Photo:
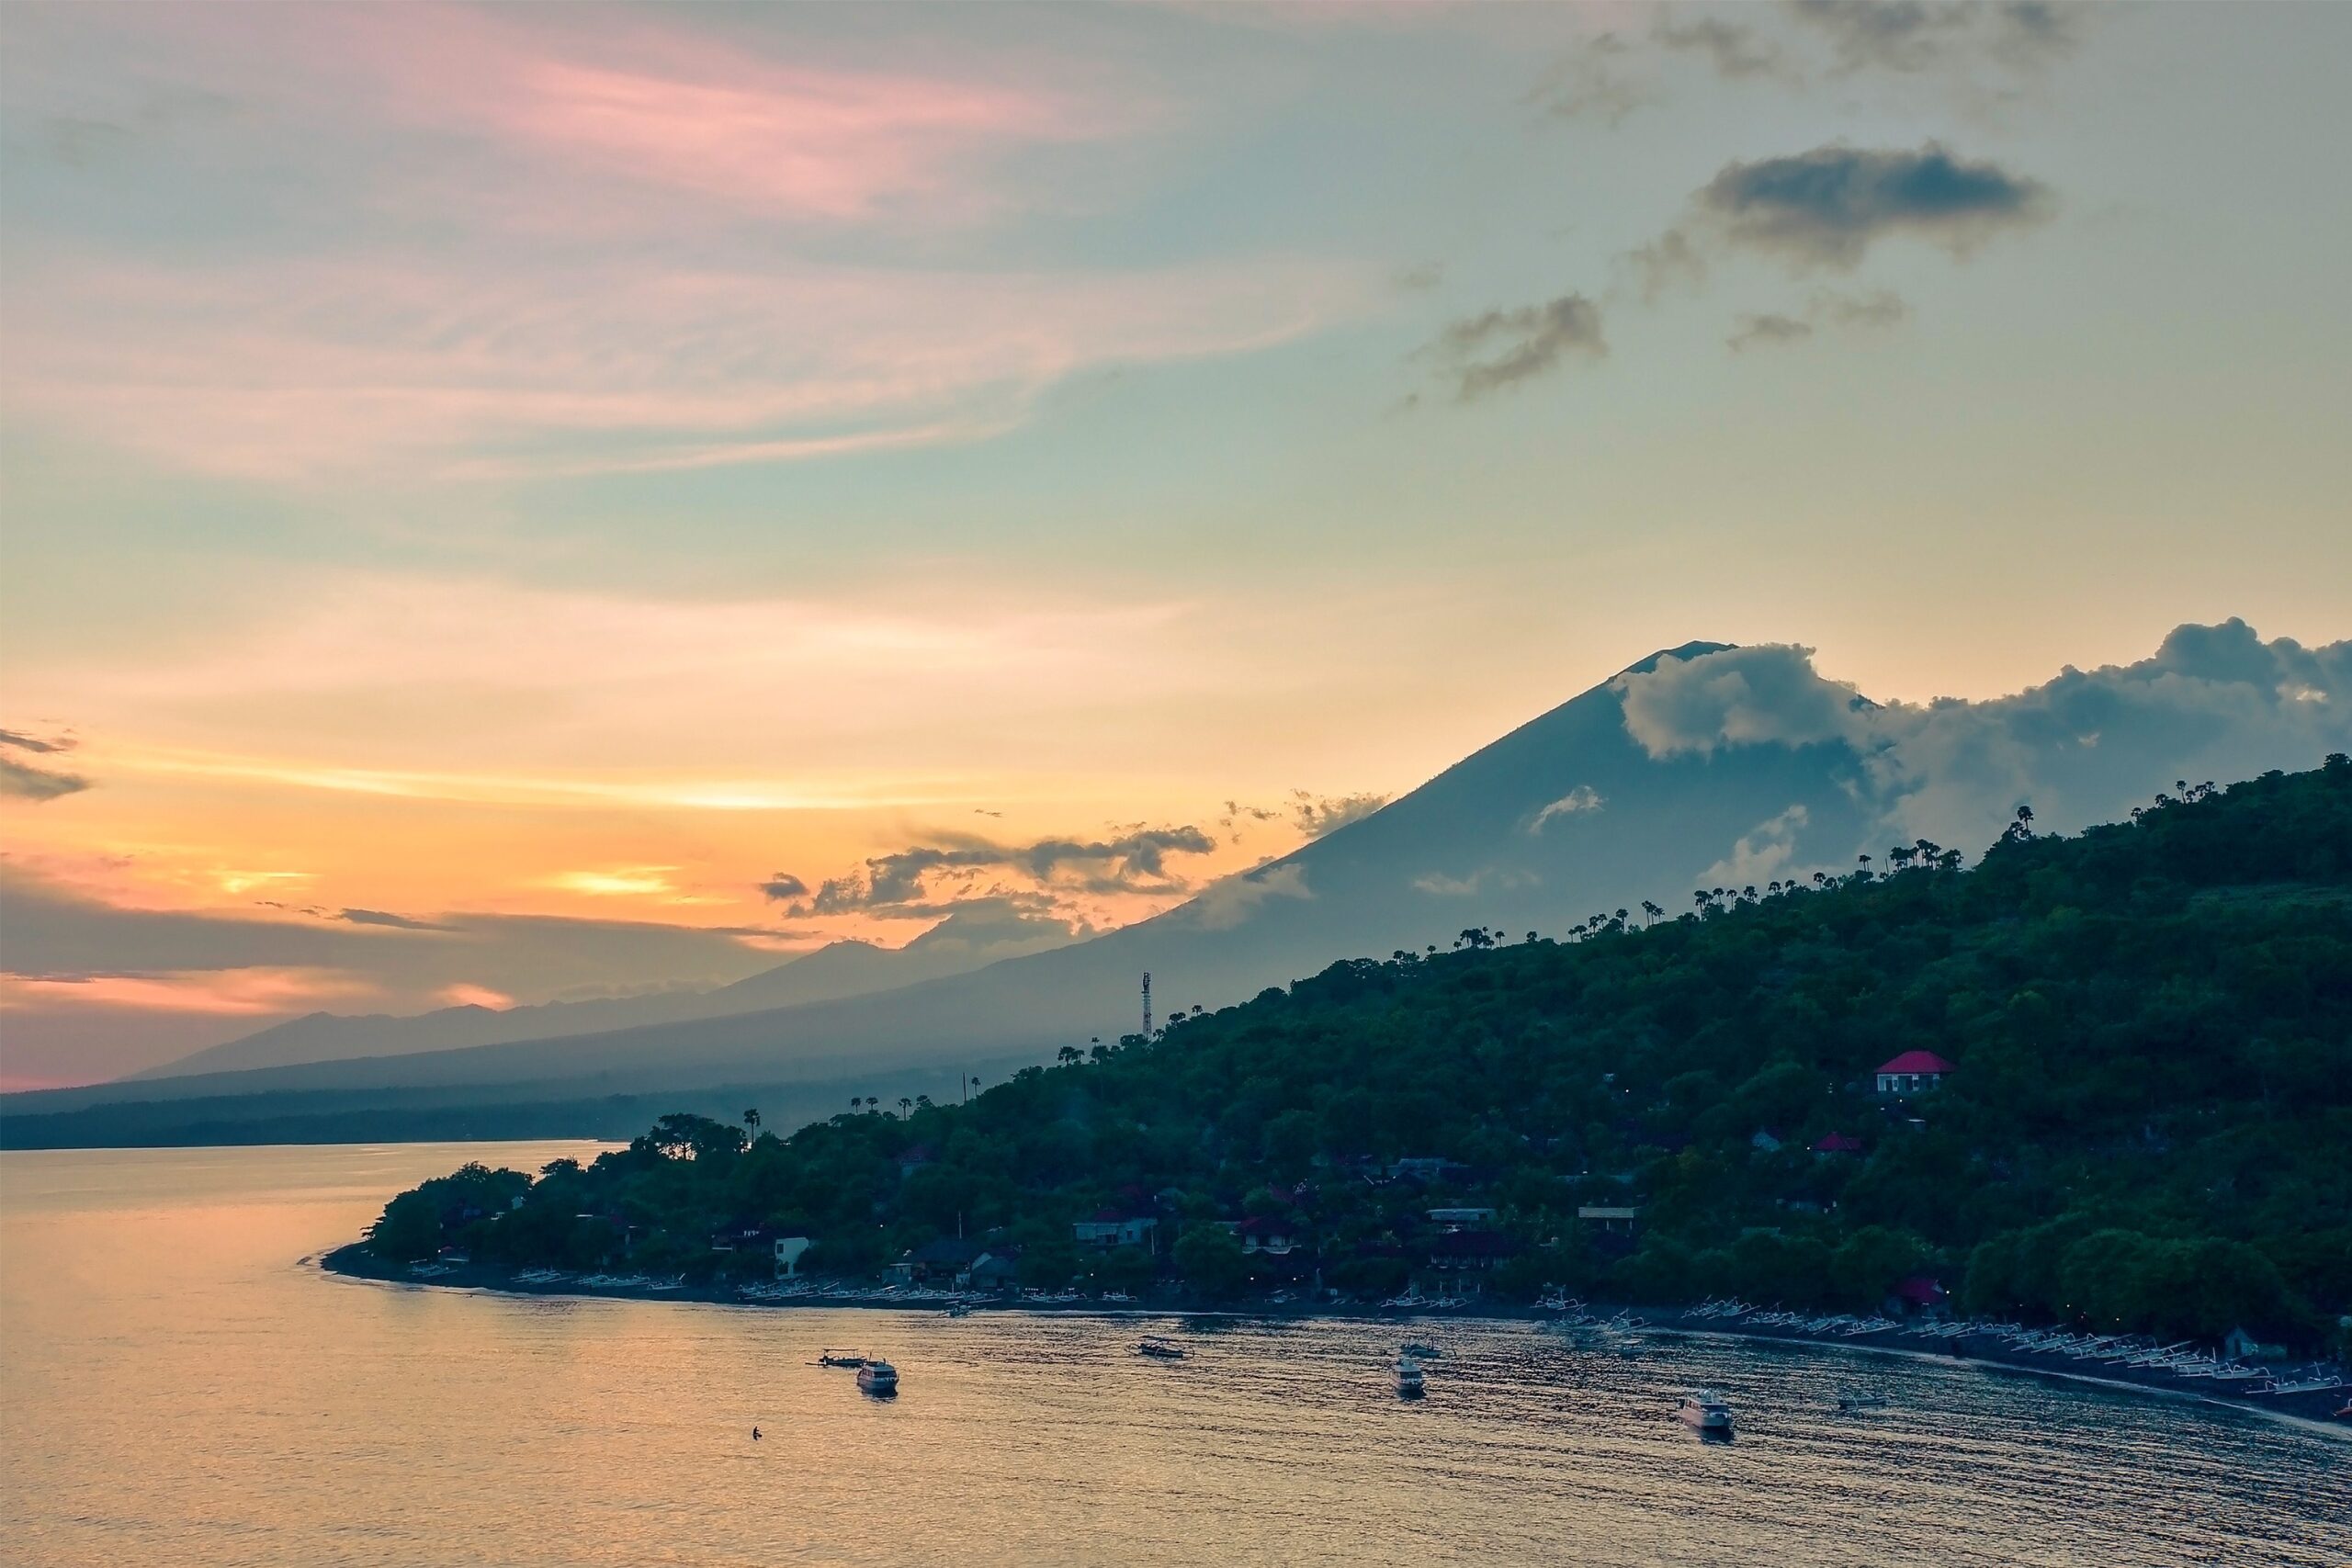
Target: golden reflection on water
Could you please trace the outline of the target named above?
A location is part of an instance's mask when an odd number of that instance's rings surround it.
[[[485,1295],[342,1282],[296,1260],[354,1235],[389,1193],[472,1155],[528,1169],[575,1145],[0,1154],[0,1416],[9,1563],[1168,1563],[2010,1564],[2346,1563],[2352,1448],[2247,1415],[1917,1360],[1668,1337],[1633,1359],[1579,1350],[1527,1325],[1208,1322],[771,1310]],[[903,1393],[888,1403],[860,1396],[849,1373],[806,1365],[824,1345],[865,1347],[899,1365]],[[1724,1391],[1740,1414],[1736,1441],[1703,1444],[1670,1416],[1676,1395],[1701,1382]],[[1441,1343],[1421,1403],[1396,1399],[1388,1365],[1403,1333]],[[1129,1353],[1141,1331],[1181,1335],[1192,1359],[1162,1364]],[[1833,1413],[1838,1393],[1884,1390],[1894,1408],[1860,1418]]]

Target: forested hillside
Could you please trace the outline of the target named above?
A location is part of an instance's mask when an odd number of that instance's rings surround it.
[[[1035,1284],[1083,1277],[1132,1288],[1173,1274],[1207,1296],[1305,1282],[1368,1293],[1435,1274],[1525,1294],[1553,1283],[1604,1299],[1678,1302],[1726,1292],[1768,1303],[1875,1306],[1899,1280],[1938,1280],[1965,1310],[2211,1336],[2237,1325],[2302,1345],[2329,1339],[2352,1306],[2352,761],[2334,755],[2316,772],[2184,789],[2124,821],[2066,839],[2034,835],[2029,813],[1971,869],[1957,852],[1917,843],[1840,875],[1679,894],[1679,910],[1615,911],[1566,934],[1464,931],[1444,948],[1340,964],[1287,988],[1110,1045],[1083,1043],[959,1106],[867,1104],[784,1137],[682,1117],[586,1169],[554,1167],[524,1195],[522,1178],[476,1171],[396,1200],[378,1231],[379,1251],[411,1258],[460,1238],[484,1258],[585,1266],[627,1235],[637,1265],[705,1273],[728,1262],[708,1239],[731,1226],[814,1236],[812,1268],[862,1276],[943,1237],[987,1238]],[[1158,1220],[1153,1254],[1080,1251],[1070,1224],[1104,1210]],[[1939,1088],[1882,1096],[1872,1069],[1914,1050],[1951,1064]],[[1634,1209],[1630,1223],[1578,1216],[1579,1208]],[[1432,1221],[1443,1207],[1494,1210],[1493,1217]],[[1289,1250],[1244,1253],[1249,1237],[1271,1235]]]

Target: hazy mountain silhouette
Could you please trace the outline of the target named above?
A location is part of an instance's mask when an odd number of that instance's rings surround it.
[[[143,1082],[277,1067],[537,1041],[716,1018],[860,996],[967,971],[1003,958],[1043,951],[1072,941],[1069,929],[1051,919],[992,918],[976,912],[956,914],[895,950],[859,941],[839,941],[727,986],[494,1010],[469,1004],[410,1016],[311,1013],[129,1077],[123,1082]]]
[[[790,991],[790,976],[820,955],[742,983],[775,1006],[594,1033],[10,1097],[12,1115],[159,1096],[465,1089],[481,1103],[535,1103],[591,1094],[684,1092],[724,1083],[786,1083],[1041,1058],[1139,1027],[1139,976],[1151,971],[1159,1010],[1230,1003],[1348,958],[1451,942],[1468,927],[1561,937],[1595,913],[1689,910],[1693,891],[1852,869],[1856,853],[1907,841],[1919,823],[1950,822],[1952,845],[1973,857],[2021,800],[2031,798],[2052,829],[2115,818],[2177,776],[2240,778],[2270,766],[2312,766],[2352,722],[2352,708],[2297,696],[2346,684],[2352,643],[2306,651],[2286,639],[2265,645],[2234,621],[2220,627],[2181,627],[2149,661],[2061,676],[2018,695],[1973,704],[1881,707],[1814,673],[1804,649],[1694,643],[1657,654],[1495,741],[1384,808],[1152,919],[1095,938],[918,984],[816,999]]]

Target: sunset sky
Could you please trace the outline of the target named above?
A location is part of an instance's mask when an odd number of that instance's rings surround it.
[[[733,979],[835,936],[903,942],[959,901],[1022,919],[1117,924],[1301,841],[1656,649],[1694,638],[1814,646],[1822,670],[1881,698],[1981,697],[2150,651],[2177,622],[2230,617],[2315,644],[2352,634],[2352,186],[2342,98],[2352,6],[2052,8],[1898,6],[862,7],[7,6],[0,34],[0,1088],[110,1077],[309,1010],[406,1011]]]

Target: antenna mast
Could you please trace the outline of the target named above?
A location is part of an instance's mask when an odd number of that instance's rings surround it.
[[[1152,1032],[1151,978],[1149,972],[1144,972],[1142,978],[1142,1032],[1148,1043]]]

